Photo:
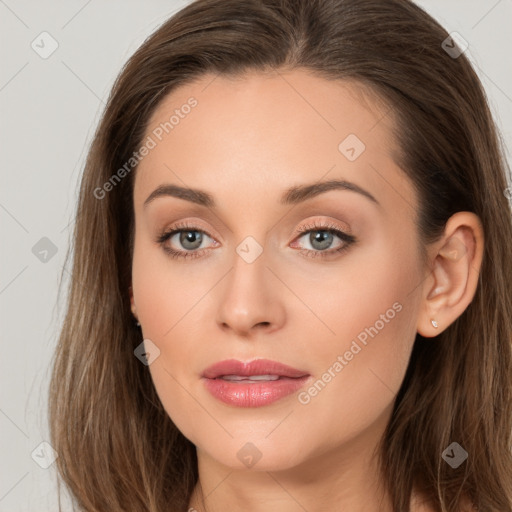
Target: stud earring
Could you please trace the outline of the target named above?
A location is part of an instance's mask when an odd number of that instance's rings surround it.
[[[437,324],[436,320],[432,319],[431,322],[434,328],[438,328],[438,322]]]

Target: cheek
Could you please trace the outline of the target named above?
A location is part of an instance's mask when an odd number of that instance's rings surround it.
[[[198,400],[193,398],[196,391],[177,369],[180,368],[186,371],[189,362],[190,354],[186,355],[178,350],[170,352],[169,347],[149,366],[151,375],[156,391],[163,406],[168,415],[183,434],[195,444],[200,443],[201,437],[200,432],[209,419],[206,415]],[[215,425],[208,425],[211,429]],[[196,420],[201,417],[200,423]]]
[[[149,339],[159,348],[160,354],[148,367],[157,393],[168,415],[187,438],[199,445],[202,437],[195,435],[196,429],[202,426],[194,418],[203,418],[207,421],[204,410],[193,397],[197,394],[199,371],[205,366],[195,363],[205,349],[204,323],[207,319],[201,320],[205,314],[202,301],[219,279],[218,269],[206,269],[199,271],[197,266],[175,262],[160,249],[143,242],[135,246],[132,274],[138,316],[143,328],[144,339]],[[210,312],[210,324],[213,325]],[[209,425],[210,429],[216,425]]]
[[[219,269],[210,270],[203,264],[197,265],[175,261],[160,248],[143,240],[135,247],[132,272],[132,279],[138,316],[144,330],[144,336],[164,344],[173,339],[182,324],[193,325],[201,308],[199,302],[218,280]],[[188,337],[193,338],[188,330]]]
[[[316,438],[326,440],[326,446],[334,447],[342,443],[348,443],[381,419],[385,424],[383,417],[391,411],[392,405],[404,378],[415,334],[410,317],[414,312],[412,307],[402,302],[394,301],[395,308],[386,300],[381,304],[366,303],[365,313],[355,310],[353,316],[347,311],[345,327],[341,318],[337,325],[339,331],[348,334],[339,337],[337,342],[328,347],[320,345],[315,352],[315,365],[319,370],[315,380],[298,398],[302,410],[296,415],[310,423],[310,427]],[[351,316],[357,318],[357,325],[350,323]]]
[[[416,332],[415,320],[418,306],[418,285],[422,278],[414,253],[404,243],[405,249],[381,245],[377,250],[359,254],[356,262],[347,269],[344,279],[338,287],[330,286],[318,306],[323,320],[335,334],[326,331],[311,353],[311,364],[319,370],[316,381],[302,395],[300,402],[304,409],[317,422],[320,437],[330,437],[333,443],[356,434],[370,425],[381,415],[388,411],[402,383],[406,371]]]
[[[279,268],[279,275],[285,283],[290,283],[294,294],[282,292],[291,326],[301,326],[295,329],[304,345],[302,350],[309,350],[308,358],[316,367],[324,365],[335,356],[351,349],[352,341],[357,340],[369,355],[374,354],[380,359],[389,348],[399,352],[409,350],[415,331],[410,325],[415,315],[414,292],[421,280],[421,273],[415,253],[410,250],[410,242],[401,238],[396,234],[386,233],[382,235],[372,234],[372,241],[343,257],[337,262],[328,266],[316,265],[298,272],[291,266]],[[364,361],[364,356],[356,358]]]

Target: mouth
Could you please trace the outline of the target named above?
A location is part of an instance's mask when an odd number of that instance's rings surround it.
[[[309,379],[311,375],[305,371],[299,370],[275,361],[259,359],[246,363],[233,359],[216,363],[205,370],[201,376],[207,390],[217,399],[227,404],[239,407],[258,407],[270,404],[287,396],[299,390]]]
[[[217,378],[231,382],[241,382],[239,381],[247,382],[251,382],[272,381],[278,380],[281,378],[287,378],[277,375],[255,375],[251,376],[231,375],[224,375]]]
[[[265,359],[257,359],[246,363],[233,359],[217,362],[203,371],[202,377],[210,379],[229,377],[244,378],[248,379],[253,377],[260,380],[276,380],[280,378],[299,378],[308,375],[308,372],[297,369],[279,362]]]

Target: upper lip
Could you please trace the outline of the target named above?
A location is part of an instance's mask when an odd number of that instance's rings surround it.
[[[218,362],[210,366],[202,373],[202,377],[213,379],[221,376],[232,375],[244,376],[265,375],[277,375],[282,377],[297,378],[310,375],[306,372],[275,361],[264,359],[257,359],[246,363],[233,359]]]

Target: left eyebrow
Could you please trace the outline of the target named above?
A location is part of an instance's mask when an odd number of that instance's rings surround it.
[[[371,193],[351,182],[344,180],[330,180],[312,184],[307,184],[291,187],[285,191],[279,202],[284,205],[294,205],[302,202],[332,190],[345,190],[357,193],[367,198],[379,206],[381,205]],[[148,197],[143,204],[144,208],[151,202],[159,197],[167,196],[171,196],[201,205],[210,208],[216,208],[216,204],[213,196],[202,190],[184,187],[172,184],[163,184],[156,188]]]
[[[346,190],[354,192],[364,196],[376,204],[380,206],[380,204],[372,194],[366,190],[351,182],[344,180],[330,180],[327,181],[311,184],[302,185],[289,188],[281,198],[281,203],[285,205],[296,204],[305,201],[318,195],[333,190]]]

